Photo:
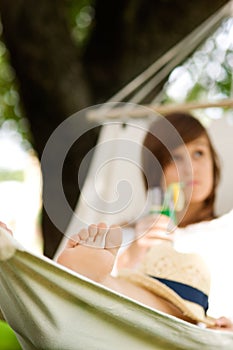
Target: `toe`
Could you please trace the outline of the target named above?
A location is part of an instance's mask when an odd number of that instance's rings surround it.
[[[88,239],[88,243],[93,243],[97,234],[98,230],[96,225],[93,224],[89,226],[88,229],[89,236]]]
[[[73,248],[80,242],[80,238],[79,234],[74,234],[76,235],[72,235],[68,240],[66,244],[66,248]]]
[[[114,225],[110,227],[106,236],[105,244],[105,248],[111,251],[114,255],[117,254],[119,248],[120,248],[122,241],[122,231],[120,227]]]
[[[95,245],[97,247],[104,248],[105,242],[105,237],[108,230],[108,229],[105,223],[99,223],[97,226],[97,232],[94,239]]]
[[[89,233],[87,229],[81,229],[78,235],[79,235],[80,239],[80,244],[87,243],[89,237]]]

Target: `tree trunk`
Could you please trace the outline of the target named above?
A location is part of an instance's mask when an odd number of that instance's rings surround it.
[[[67,25],[65,2],[56,0],[51,2],[46,0],[35,1],[27,0],[15,0],[13,4],[7,0],[0,0],[0,6],[5,40],[11,56],[11,62],[16,72],[20,88],[20,93],[25,113],[29,121],[33,138],[33,146],[40,159],[46,143],[52,133],[58,125],[73,113],[91,104],[88,83],[79,56],[78,48],[71,39],[70,30]],[[82,155],[86,154],[95,144],[97,135],[92,133],[92,137],[85,137],[70,150],[63,171],[63,184],[66,197],[72,208],[75,208],[79,192],[77,185],[77,168],[82,159]],[[47,213],[43,211],[42,229],[43,233],[45,255],[52,257],[61,238],[62,234],[49,219]],[[63,217],[63,233],[71,217]],[[79,124],[87,123],[84,118]],[[51,177],[50,184],[54,181]]]

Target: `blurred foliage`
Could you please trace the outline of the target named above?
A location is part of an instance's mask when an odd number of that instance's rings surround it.
[[[20,143],[25,148],[31,148],[30,142],[31,138],[30,130],[27,119],[25,118],[22,107],[20,103],[19,90],[17,80],[13,69],[10,64],[9,53],[3,41],[1,40],[2,36],[2,27],[0,21],[0,97],[0,129],[6,121],[11,120],[11,127],[21,135],[22,139]],[[67,17],[71,30],[72,35],[76,43],[80,48],[84,48],[88,40],[88,36],[92,27],[94,15],[94,0],[67,0]]]
[[[0,335],[1,333],[0,342],[0,349],[5,350],[20,350],[22,349],[17,339],[15,334],[10,326],[5,322],[1,320],[0,321]]]
[[[190,57],[181,65],[175,68],[171,73],[163,90],[163,103],[175,102],[179,103],[192,101],[215,100],[226,98],[232,96],[233,88],[233,18],[224,21],[217,31]],[[14,71],[10,65],[8,52],[4,44],[1,40],[2,29],[0,23],[0,128],[6,120],[10,120],[14,121],[13,126],[19,133],[22,137],[22,141],[28,147],[31,136],[28,124],[20,104],[17,81]],[[67,17],[74,40],[81,49],[84,49],[87,43],[90,32],[95,24],[95,19],[94,0],[67,0]]]
[[[88,40],[89,34],[94,24],[95,9],[94,8],[94,0],[69,0],[67,6],[68,12],[67,16],[71,29],[72,35],[75,41],[80,48],[84,48]]]
[[[13,69],[10,64],[9,54],[3,41],[1,41],[2,31],[1,22],[0,25],[0,93],[0,127],[2,127],[5,122],[11,120],[11,125],[12,129],[16,130],[22,137],[22,146],[29,147],[30,133],[27,121],[23,114],[23,111],[20,104],[20,99],[19,97],[17,80]]]
[[[233,17],[225,20],[215,33],[207,39],[203,45],[190,57],[182,64],[175,68],[171,73],[163,90],[163,103],[181,103],[193,101],[216,101],[232,97],[233,93],[233,77],[232,73],[233,69]],[[212,114],[209,108],[209,117],[216,118],[221,117],[222,113],[222,109],[212,109]]]
[[[4,169],[0,169],[0,182],[7,181],[18,181],[23,182],[25,179],[25,175],[23,170],[19,170],[11,171],[13,170],[9,171]]]

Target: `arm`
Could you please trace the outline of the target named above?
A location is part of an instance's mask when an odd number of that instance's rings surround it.
[[[170,218],[164,215],[149,215],[139,220],[135,225],[135,239],[125,251],[118,257],[117,266],[118,269],[127,268],[135,268],[142,259],[144,255],[150,247],[162,241],[160,240],[167,240],[172,241],[173,239],[175,227]]]

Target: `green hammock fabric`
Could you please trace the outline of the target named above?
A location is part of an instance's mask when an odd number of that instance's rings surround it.
[[[0,306],[5,318],[14,331],[24,350],[42,349],[49,350],[70,350],[97,349],[101,350],[118,349],[172,349],[212,349],[233,349],[233,333],[203,329],[175,318],[153,310],[105,288],[71,271],[60,266],[47,258],[36,256],[26,251],[8,234],[4,230],[0,230]]]

